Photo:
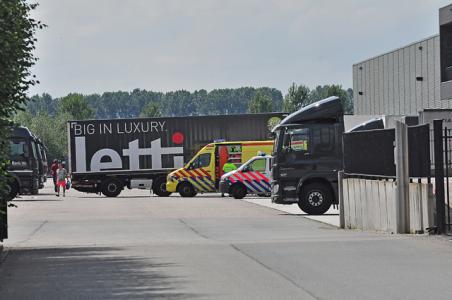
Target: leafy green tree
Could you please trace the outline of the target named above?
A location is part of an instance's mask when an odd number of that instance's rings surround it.
[[[260,91],[258,91],[249,103],[248,112],[253,113],[257,113],[270,112],[274,109],[273,108],[272,98],[269,96]]]
[[[59,100],[58,107],[58,113],[67,113],[71,115],[74,119],[79,120],[90,119],[94,118],[94,113],[93,109],[89,106],[87,101],[82,94],[69,94]]]
[[[154,102],[149,102],[143,107],[141,113],[140,112],[140,117],[160,117],[160,108],[158,104]]]
[[[36,61],[33,52],[36,40],[34,36],[37,30],[45,27],[42,23],[30,17],[31,11],[36,8],[37,4],[31,4],[25,0],[0,1],[0,109],[0,198],[4,199],[6,190],[5,186],[7,178],[6,168],[8,163],[9,155],[9,141],[8,137],[10,133],[8,125],[11,125],[11,119],[15,113],[23,107],[27,100],[27,92],[29,87],[37,83],[35,77],[31,75],[30,68]],[[0,211],[4,211],[4,205],[1,206]]]
[[[310,90],[307,86],[301,85],[297,86],[294,82],[289,88],[287,93],[284,99],[283,105],[284,111],[289,112],[293,112],[297,110],[306,105],[311,103],[310,94]]]
[[[310,95],[310,102],[314,102],[328,97],[335,96],[339,97],[342,103],[344,110],[344,112],[349,114],[353,113],[353,89],[344,90],[341,85],[332,85],[317,86],[314,90],[313,89]]]

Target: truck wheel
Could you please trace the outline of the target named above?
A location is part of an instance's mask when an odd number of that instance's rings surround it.
[[[7,201],[10,201],[14,199],[18,195],[19,191],[19,187],[16,181],[12,181],[7,184]]]
[[[321,215],[328,211],[332,204],[333,196],[332,192],[329,186],[321,183],[311,183],[303,187],[299,198],[298,205],[301,210],[306,213],[312,215]]]
[[[183,197],[194,197],[197,193],[193,186],[191,184],[187,182],[183,182],[178,185],[178,190],[179,194]]]
[[[171,195],[171,192],[167,192],[166,189],[166,178],[164,177],[158,177],[153,183],[152,189],[155,194],[161,197],[167,197]]]
[[[123,183],[120,181],[116,179],[107,179],[102,182],[101,190],[104,195],[108,197],[117,197],[121,192],[123,188]]]
[[[247,191],[246,187],[242,184],[237,184],[231,187],[231,195],[236,199],[242,199],[246,196],[247,192]]]

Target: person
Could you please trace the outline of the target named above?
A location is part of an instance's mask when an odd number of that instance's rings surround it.
[[[232,162],[232,159],[228,159],[228,160],[223,166],[223,172],[226,173],[230,172],[237,169],[236,165]]]
[[[237,169],[236,165],[231,161],[233,160],[229,158],[227,162],[223,165],[223,171],[225,175],[227,173],[233,171]],[[223,194],[222,192],[221,197],[224,197],[224,193]]]
[[[66,178],[68,177],[68,173],[66,169],[64,168],[62,163],[59,163],[58,166],[57,173],[56,171],[57,177],[57,195],[59,198],[61,188],[63,188],[63,197],[65,197],[66,185]]]
[[[50,169],[51,177],[52,175],[54,185],[54,189],[55,193],[58,191],[57,188],[57,176],[58,164],[58,160],[56,159],[54,159]]]

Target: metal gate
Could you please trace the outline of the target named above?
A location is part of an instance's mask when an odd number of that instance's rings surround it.
[[[452,173],[452,129],[443,126],[443,120],[434,120],[433,139],[434,155],[433,162],[434,160],[435,180],[435,193],[437,217],[437,226],[436,231],[440,234],[452,234],[451,209],[450,201],[452,189],[452,183],[451,179]]]

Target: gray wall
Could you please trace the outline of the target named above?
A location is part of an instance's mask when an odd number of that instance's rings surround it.
[[[452,101],[440,100],[439,35],[437,35],[353,65],[353,81],[355,114],[362,115],[417,115],[420,110],[428,109],[452,108]],[[415,77],[423,77],[423,81],[417,81]]]

